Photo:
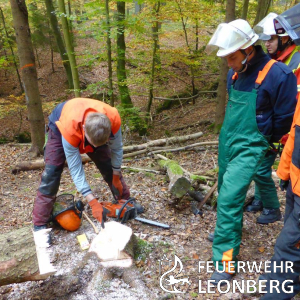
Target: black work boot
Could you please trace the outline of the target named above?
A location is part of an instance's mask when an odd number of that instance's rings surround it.
[[[246,207],[245,211],[248,212],[253,212],[262,211],[263,209],[263,204],[261,200],[255,199]]]
[[[34,225],[33,230],[35,232],[45,229],[49,228],[46,226],[48,225],[43,225],[37,226],[39,225]],[[47,235],[48,235],[47,237],[47,241],[49,245],[49,247],[52,243],[52,240],[50,232],[48,232]]]
[[[214,233],[209,233],[208,237],[206,238],[210,241],[213,242],[214,238]]]
[[[214,280],[214,282],[210,282],[214,285],[216,285],[222,280],[230,281],[234,275],[235,274],[230,274],[223,272],[223,273],[216,271],[215,270],[210,279],[210,280]],[[220,285],[222,286],[226,284],[227,284],[227,283],[223,281]]]
[[[263,208],[263,210],[261,214],[257,219],[257,223],[262,224],[266,224],[273,223],[280,220],[281,218],[281,213],[279,208],[277,209],[271,209]]]

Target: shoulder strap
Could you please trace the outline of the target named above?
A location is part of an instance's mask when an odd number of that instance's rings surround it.
[[[262,71],[259,71],[258,76],[255,82],[256,83],[255,87],[258,88],[261,84],[265,78],[273,64],[277,62],[277,61],[272,59],[272,60],[269,61],[264,67]]]
[[[238,79],[238,74],[236,71],[232,76],[232,80],[234,80],[234,81]]]

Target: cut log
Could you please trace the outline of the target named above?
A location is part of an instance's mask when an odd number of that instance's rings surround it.
[[[132,229],[129,227],[114,221],[105,223],[105,228],[101,230],[99,234],[95,237],[91,244],[89,251],[96,253],[99,259],[102,266],[107,267],[121,267],[126,268],[131,266],[133,261],[136,239],[132,232]]]
[[[168,189],[169,191],[174,197],[179,198],[183,197],[191,188],[191,182],[189,178],[189,174],[176,162],[172,160],[167,159],[161,155],[157,155],[159,158],[163,158],[163,160],[159,161],[159,165],[165,168],[166,168],[170,183]]]
[[[12,172],[14,174],[16,174],[22,171],[28,171],[33,170],[40,169],[45,167],[44,159],[37,159],[39,160],[31,161],[27,161],[18,163],[13,167]],[[81,154],[82,162],[84,164],[91,161],[91,160],[86,154],[83,154],[82,156]],[[65,166],[67,166],[67,163],[65,163]]]
[[[0,235],[0,286],[14,283],[18,283],[26,281],[36,281],[45,279],[54,273],[52,268],[48,271],[44,267],[43,274],[40,274],[35,242],[31,227],[28,226],[11,232]],[[44,261],[47,266],[51,265],[49,257],[49,261]]]
[[[123,147],[124,152],[130,152],[140,150],[151,147],[164,145],[169,144],[174,144],[182,142],[184,142],[191,139],[195,139],[203,135],[202,131],[197,133],[183,136],[177,136],[169,138],[161,139],[150,141],[146,143],[140,145],[136,145],[128,146]]]

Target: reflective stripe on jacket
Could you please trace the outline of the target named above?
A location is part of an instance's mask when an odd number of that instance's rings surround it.
[[[291,180],[292,191],[297,195],[300,196],[300,182],[299,178],[300,174],[300,127],[300,68],[300,53],[298,48],[298,55],[296,56],[295,51],[296,47],[294,45],[293,50],[290,54],[294,56],[291,58],[286,55],[283,55],[279,58],[283,59],[283,62],[292,61],[297,64],[294,58],[298,57],[298,69],[292,69],[297,78],[297,88],[298,92],[297,99],[298,99],[293,121],[291,128],[289,137],[286,143],[282,153],[278,169],[276,174],[283,180]]]
[[[111,126],[112,134],[116,134],[120,128],[121,124],[121,119],[117,109],[103,102],[96,100],[85,98],[74,98],[74,99],[67,101],[63,107],[59,120],[55,122],[56,125],[64,138],[74,147],[78,147],[80,152],[81,153],[94,152],[93,148],[89,145],[85,146],[84,139],[84,132],[83,127],[86,118],[88,114],[93,112],[97,112],[105,114],[109,118],[111,122]]]

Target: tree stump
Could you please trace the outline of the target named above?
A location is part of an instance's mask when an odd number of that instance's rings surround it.
[[[119,267],[126,268],[131,266],[133,262],[135,248],[136,242],[136,238],[132,231],[130,227],[126,226],[114,221],[105,223],[105,228],[101,230],[99,234],[95,237],[91,244],[89,252],[95,252],[100,260],[100,264],[105,267]]]

